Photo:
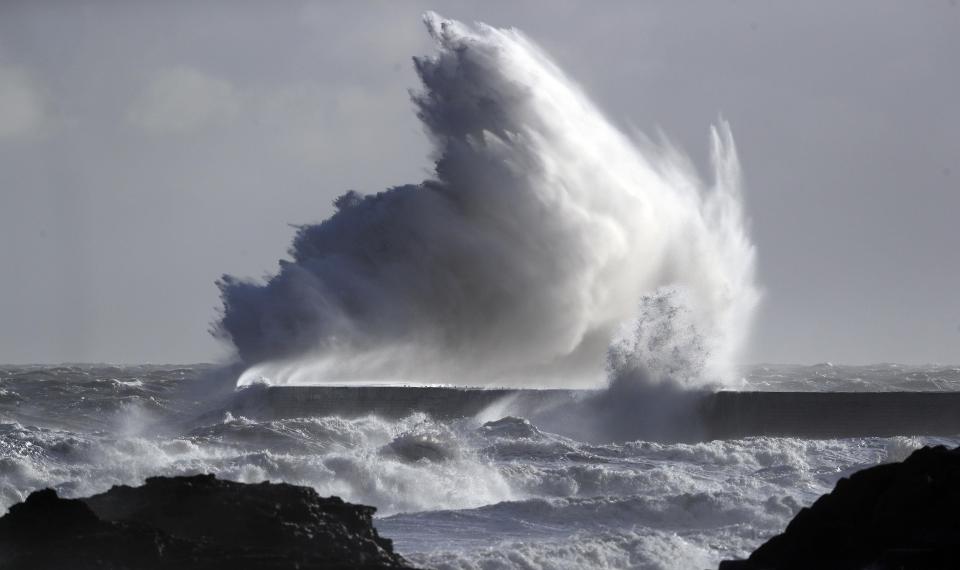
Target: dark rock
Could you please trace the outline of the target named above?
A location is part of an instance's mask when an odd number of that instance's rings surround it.
[[[943,446],[918,449],[903,462],[882,465],[862,470],[838,482],[834,490],[818,499],[811,507],[802,509],[788,525],[784,532],[763,544],[744,561],[726,561],[720,564],[720,570],[869,569],[874,570],[960,568],[960,448],[951,450]]]
[[[498,420],[485,422],[479,430],[481,434],[488,436],[512,438],[538,438],[542,437],[542,432],[527,419],[513,416],[507,416]]]
[[[432,462],[442,462],[453,458],[457,455],[451,444],[431,435],[419,434],[402,434],[394,439],[391,443],[385,446],[381,451],[384,455],[392,456],[404,461],[413,462],[424,460]]]
[[[410,568],[401,556],[393,552],[391,540],[380,537],[372,524],[373,507],[349,504],[336,497],[322,498],[312,488],[266,483],[251,485],[219,480],[210,474],[191,477],[149,478],[143,487],[118,486],[108,492],[85,499],[60,499],[52,489],[32,493],[24,503],[14,505],[0,521],[0,568],[5,569],[195,569],[388,569]]]

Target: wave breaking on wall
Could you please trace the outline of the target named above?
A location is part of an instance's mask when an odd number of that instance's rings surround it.
[[[599,387],[610,377],[637,376],[654,383],[667,379],[684,387],[723,380],[743,342],[759,295],[754,276],[754,249],[744,222],[739,164],[729,126],[721,121],[711,132],[713,174],[708,182],[701,179],[689,159],[669,144],[626,135],[608,121],[576,84],[521,32],[478,24],[469,26],[429,13],[423,18],[438,47],[435,56],[413,58],[422,86],[412,100],[433,146],[434,173],[427,181],[390,188],[371,196],[349,191],[335,200],[336,213],[318,224],[301,226],[277,272],[262,283],[224,276],[219,283],[224,308],[213,332],[231,342],[246,369],[239,383],[310,384],[383,381],[467,385]]]

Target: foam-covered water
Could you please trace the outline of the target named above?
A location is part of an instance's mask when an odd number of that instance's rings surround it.
[[[948,366],[932,364],[910,366],[891,363],[864,365],[845,365],[829,363],[822,363],[814,365],[757,365],[745,368],[743,372],[742,389],[773,391],[816,391],[879,392],[902,391],[960,391],[960,366]]]
[[[302,417],[259,422],[226,414],[210,416],[188,388],[213,371],[208,367],[0,367],[0,509],[4,510],[33,490],[49,486],[66,496],[85,496],[119,484],[139,484],[148,476],[209,472],[238,481],[284,481],[312,486],[320,492],[379,507],[377,525],[410,559],[427,568],[708,568],[724,557],[745,554],[783,526],[797,510],[831,488],[840,476],[879,462],[899,459],[930,439],[914,437],[807,440],[788,438],[755,438],[687,444],[667,444],[641,441],[592,444],[552,434],[521,418],[507,418],[484,426],[478,418],[439,422],[421,413],[390,421],[377,418]],[[746,387],[794,389],[856,385],[864,389],[946,389],[960,381],[957,367],[906,367],[890,365],[867,367],[754,366],[744,372]],[[834,380],[823,382],[827,368]]]

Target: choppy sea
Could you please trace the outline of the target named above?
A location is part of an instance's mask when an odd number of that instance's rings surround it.
[[[120,484],[140,484],[148,476],[208,473],[243,482],[282,481],[314,487],[318,492],[378,507],[377,526],[410,561],[427,568],[450,569],[712,568],[723,558],[743,556],[782,528],[798,510],[832,488],[839,478],[877,463],[899,460],[924,443],[960,444],[960,438],[895,437],[821,440],[763,437],[685,444],[638,441],[587,443],[546,431],[520,417],[484,425],[478,420],[438,421],[418,412],[395,421],[376,418],[302,417],[271,421],[204,414],[203,378],[215,372],[213,366],[0,366],[0,513],[36,489],[51,487],[66,497],[90,495]],[[960,390],[960,368],[936,366],[820,366],[759,365],[743,369],[743,390]]]

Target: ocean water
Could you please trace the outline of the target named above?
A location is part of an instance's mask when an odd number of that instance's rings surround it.
[[[826,440],[763,437],[685,444],[632,441],[588,443],[548,432],[522,418],[507,418],[485,425],[475,418],[441,422],[418,412],[394,421],[377,418],[300,417],[265,422],[206,410],[215,407],[202,388],[216,369],[209,366],[21,366],[0,368],[0,512],[35,490],[50,486],[67,497],[84,496],[121,484],[140,484],[147,476],[208,473],[243,482],[280,481],[312,486],[320,493],[378,507],[377,527],[413,562],[429,569],[710,568],[726,557],[743,556],[784,527],[797,510],[831,489],[839,477],[878,463],[900,459],[925,443],[959,444],[960,438],[897,437]],[[810,366],[756,366],[744,370],[742,389],[780,390],[957,390],[960,379],[957,367],[883,365],[860,367],[825,365]]]

